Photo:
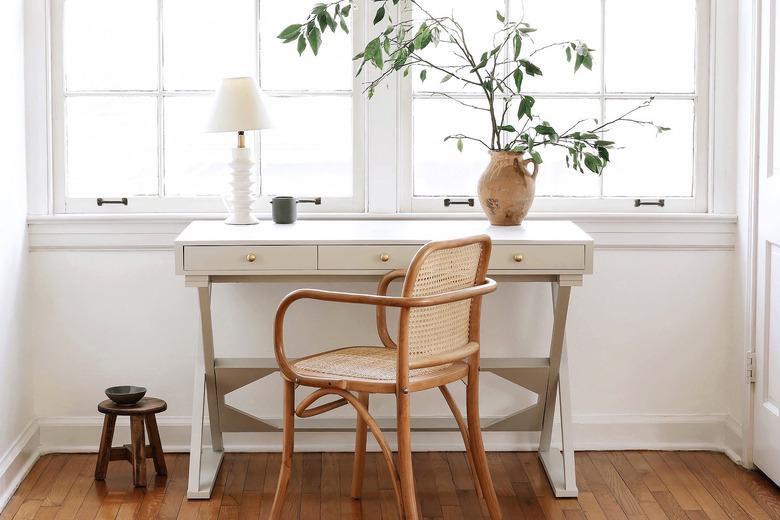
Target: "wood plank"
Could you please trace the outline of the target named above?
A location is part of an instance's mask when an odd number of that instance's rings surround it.
[[[701,510],[701,506],[694,498],[691,493],[686,487],[677,469],[670,468],[663,459],[660,452],[646,452],[642,455],[658,476],[679,505],[684,510]]]
[[[603,479],[603,481],[628,518],[645,515],[637,499],[630,490],[613,464],[607,453],[597,452],[588,454],[590,459]]]

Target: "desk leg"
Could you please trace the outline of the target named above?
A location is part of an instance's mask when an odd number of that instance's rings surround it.
[[[190,457],[189,475],[187,497],[191,499],[209,499],[222,461],[223,453],[223,440],[220,426],[216,385],[211,307],[211,282],[198,288],[199,305],[201,322],[202,355],[196,355],[194,385]],[[206,405],[208,410],[212,447],[203,446],[203,430]]]
[[[565,330],[571,287],[552,283],[552,290],[554,321],[550,352],[550,367],[547,388],[542,432],[540,441],[539,454],[543,465],[556,497],[575,497],[579,494],[576,486],[574,453],[571,435],[572,425],[569,380],[565,338]],[[551,449],[552,432],[555,418],[556,397],[558,397],[561,418],[562,452]]]

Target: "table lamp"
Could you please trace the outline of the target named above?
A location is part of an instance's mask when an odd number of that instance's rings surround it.
[[[254,164],[251,158],[251,149],[246,147],[244,132],[270,128],[271,123],[264,98],[255,80],[250,77],[225,78],[215,93],[213,108],[206,128],[206,132],[238,132],[238,146],[232,150],[232,160],[229,164],[232,171],[230,184],[233,190],[224,198],[229,214],[224,223],[236,225],[251,225],[259,222],[251,213],[251,207],[254,201],[252,188],[254,184],[250,170]]]

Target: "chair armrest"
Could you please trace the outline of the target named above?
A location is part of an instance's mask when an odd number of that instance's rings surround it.
[[[274,326],[274,333],[275,355],[281,371],[289,380],[294,381],[296,376],[284,352],[283,337],[284,318],[287,310],[294,302],[303,299],[308,299],[340,303],[362,304],[404,308],[412,308],[436,306],[477,297],[495,291],[497,287],[496,281],[488,278],[483,284],[453,291],[429,296],[415,297],[399,297],[328,291],[313,289],[299,289],[288,294],[282,301],[277,310]]]
[[[376,313],[377,333],[384,346],[388,348],[398,348],[397,344],[394,342],[387,329],[386,306],[376,306]],[[406,269],[399,269],[390,272],[383,276],[378,285],[377,294],[381,296],[386,296],[390,285],[394,280],[406,277]]]

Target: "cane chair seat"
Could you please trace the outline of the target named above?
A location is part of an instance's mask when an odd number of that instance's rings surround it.
[[[349,390],[361,391],[365,385],[370,385],[372,391],[377,392],[396,393],[397,361],[398,352],[391,348],[372,346],[355,346],[341,348],[319,353],[293,362],[292,366],[295,373],[311,382],[320,379],[322,387],[333,386],[341,386]],[[469,365],[462,361],[453,362],[436,366],[410,369],[409,385],[411,390],[419,390],[438,386],[466,377]]]

